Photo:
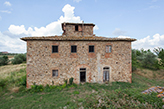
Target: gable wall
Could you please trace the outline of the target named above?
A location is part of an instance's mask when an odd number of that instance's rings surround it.
[[[87,76],[86,81],[89,82],[103,82],[103,67],[107,66],[110,67],[110,82],[114,81],[118,81],[131,82],[131,42],[121,41],[107,42],[101,41],[95,42],[97,41],[27,41],[27,87],[30,87],[33,83],[45,85],[48,84],[52,84],[52,80],[53,81],[55,85],[64,83],[64,79],[68,79],[72,77],[74,78],[74,83],[79,83],[79,69],[82,68],[86,68],[87,72],[86,73]],[[57,53],[52,53],[51,49],[52,45],[58,45],[59,47],[59,52]],[[106,53],[105,50],[105,46],[107,45],[112,45],[112,53]],[[52,77],[52,70],[56,70],[54,69],[58,69],[59,73],[59,77]],[[90,45],[94,45],[95,47],[95,52],[93,53],[89,53],[88,46]],[[71,53],[71,45],[77,45],[77,53]]]

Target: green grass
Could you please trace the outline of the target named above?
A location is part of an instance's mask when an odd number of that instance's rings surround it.
[[[81,85],[81,84],[76,87],[66,87],[65,85],[63,90],[52,90],[49,92],[45,91],[37,93],[30,93],[29,91],[25,92],[12,93],[8,91],[4,90],[6,91],[1,92],[0,99],[0,109],[6,109],[10,108],[15,109],[29,109],[34,108],[32,109],[45,108],[53,108],[57,109],[65,107],[70,108],[80,108],[81,106],[85,108],[136,108],[143,109],[150,108],[148,109],[155,108],[161,108],[162,104],[163,105],[161,98],[157,98],[155,93],[145,95],[141,93],[144,90],[152,86],[163,86],[164,82],[163,80],[151,79],[146,78],[142,76],[136,75],[138,74],[133,74],[132,83],[116,82],[111,83],[107,84],[87,83],[83,85]],[[24,70],[20,70],[20,71],[16,73],[16,72],[12,74],[14,78],[14,75],[22,74],[19,72],[24,72]],[[18,79],[13,79],[13,82],[16,84]],[[10,83],[12,83],[11,80]]]

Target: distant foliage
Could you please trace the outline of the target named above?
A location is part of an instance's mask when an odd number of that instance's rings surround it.
[[[4,57],[0,57],[0,66],[5,65],[7,65],[9,61],[8,56],[2,56]]]
[[[164,49],[159,47],[157,48],[153,48],[155,49],[153,51],[157,54],[158,58],[162,59],[160,61],[162,66],[164,67]]]
[[[158,62],[157,57],[154,53],[149,50],[143,50],[145,49],[138,50],[134,50],[133,48],[132,53],[132,69],[133,71],[140,67],[149,69],[156,70],[160,69],[160,66]]]
[[[26,61],[26,54],[19,54],[13,57],[15,58],[12,60],[12,64],[18,64],[22,63]]]

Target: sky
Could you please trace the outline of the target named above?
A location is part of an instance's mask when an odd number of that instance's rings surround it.
[[[66,22],[71,22],[80,23],[84,20],[84,23],[93,23],[97,26],[94,27],[94,33],[97,36],[112,37],[127,38],[134,38],[138,40],[132,43],[132,49],[150,49],[152,50],[157,47],[161,47],[164,48],[164,0],[6,0],[0,0],[0,51],[7,51],[11,53],[25,53],[27,48],[26,47],[26,42],[19,39],[22,37],[41,36],[49,36],[60,35],[62,34],[61,23]]]

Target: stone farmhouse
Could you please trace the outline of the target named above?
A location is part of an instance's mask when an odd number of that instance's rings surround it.
[[[96,83],[102,83],[107,81],[112,82],[116,81],[125,82],[132,82],[132,78],[131,46],[131,42],[137,39],[125,38],[111,38],[95,36],[93,33],[93,28],[95,25],[91,23],[68,23],[64,22],[62,25],[63,34],[60,36],[33,37],[25,37],[21,39],[27,42],[27,88],[28,88],[35,83],[39,85],[53,84],[56,85],[64,83],[64,79],[68,79],[72,77],[74,78],[74,83],[78,84],[82,82]]]

